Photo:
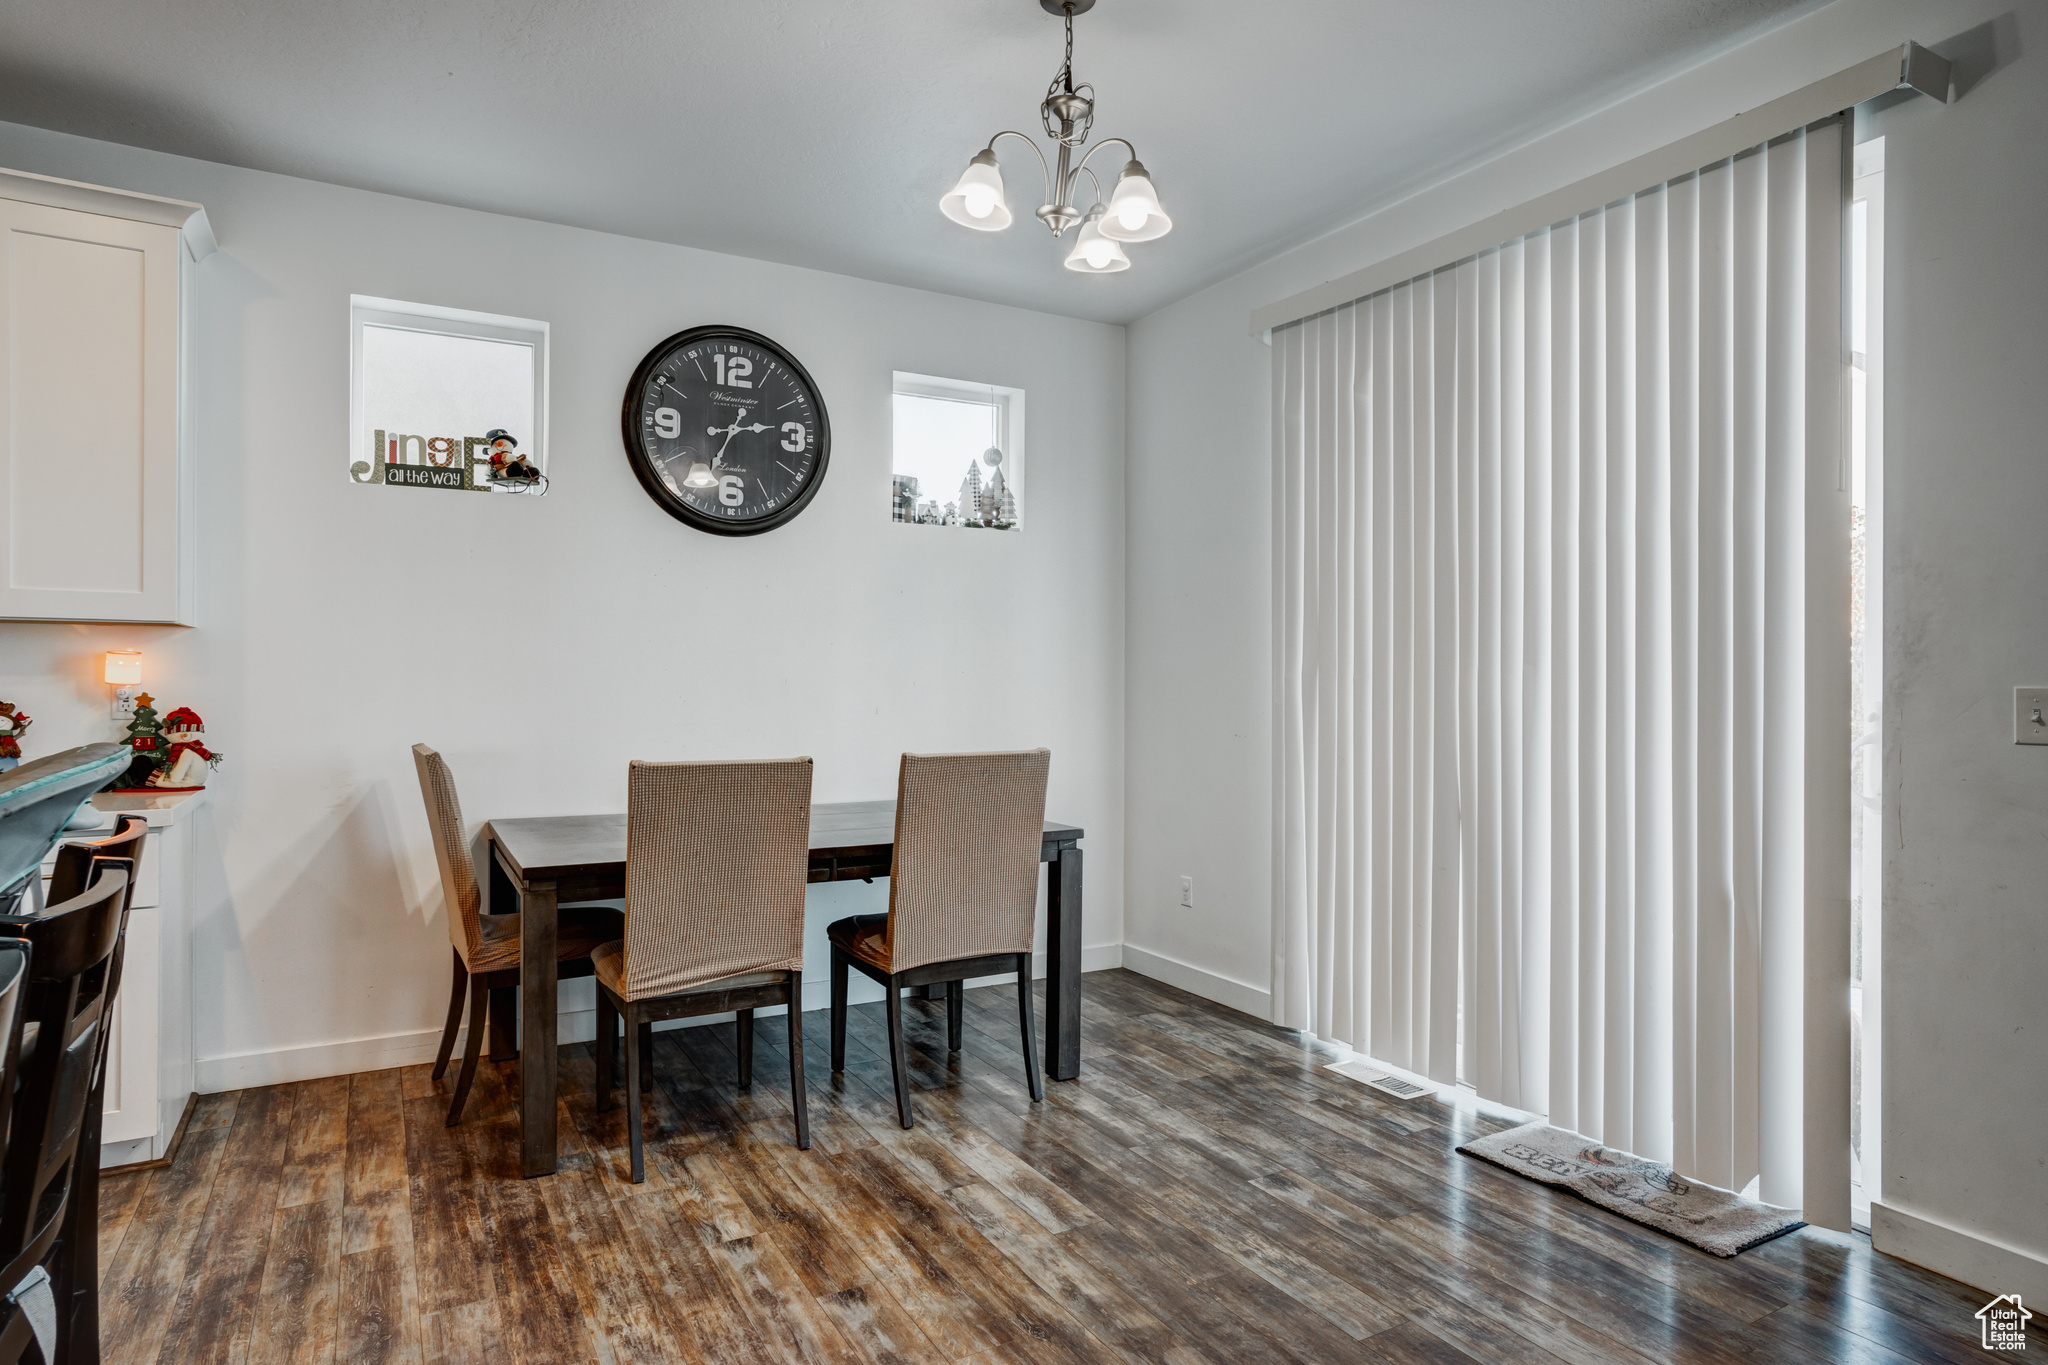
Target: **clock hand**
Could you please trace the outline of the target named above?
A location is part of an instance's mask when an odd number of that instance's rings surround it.
[[[724,449],[728,446],[733,435],[742,428],[739,421],[747,415],[747,409],[740,409],[737,414],[731,427],[724,429],[726,438],[715,455],[713,461],[713,468],[717,467],[722,457]],[[717,435],[720,429],[714,428],[707,428],[707,435]]]

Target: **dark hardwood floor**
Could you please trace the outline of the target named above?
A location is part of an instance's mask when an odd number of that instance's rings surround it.
[[[107,1181],[103,1197],[105,1358],[110,1362],[529,1361],[1213,1362],[1963,1362],[1983,1359],[1972,1314],[1988,1296],[1872,1252],[1866,1240],[1804,1230],[1725,1262],[1452,1151],[1459,1140],[1504,1124],[1430,1099],[1400,1102],[1328,1073],[1294,1035],[1120,970],[1086,977],[1084,1075],[1031,1107],[1021,1077],[1010,988],[968,993],[966,1050],[948,1061],[943,1002],[909,1004],[919,1127],[895,1127],[879,1004],[854,1009],[845,1076],[829,1076],[825,1012],[805,1015],[814,1150],[793,1149],[780,1019],[761,1024],[753,1090],[737,1092],[732,1026],[660,1033],[645,1185],[628,1184],[623,1110],[594,1112],[590,1045],[563,1048],[562,1168],[539,1181],[516,1177],[515,1065],[485,1066],[462,1127],[443,1128],[446,1093],[421,1066],[206,1097],[173,1168]]]

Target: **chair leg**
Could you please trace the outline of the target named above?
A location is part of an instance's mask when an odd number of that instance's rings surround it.
[[[1036,1052],[1031,979],[1032,957],[1028,954],[1019,954],[1017,977],[1023,1050],[1031,1100],[1041,1102],[1044,1098],[1043,1082]]]
[[[596,1100],[594,1107],[598,1112],[612,1109],[612,1092],[615,1087],[615,1052],[618,1029],[618,1012],[606,991],[601,986],[596,989],[596,1036],[594,1046]]]
[[[470,1005],[468,1031],[464,1049],[464,1057],[456,1088],[446,1119],[446,1126],[453,1127],[460,1123],[466,1100],[473,1082],[483,1045],[486,1028],[486,1010],[490,993],[478,986],[470,990]]]
[[[469,975],[459,951],[451,947],[454,968],[450,1000],[443,1034],[431,1077],[437,1081],[445,1075],[460,1023],[468,985]]]
[[[515,986],[497,988],[491,992],[490,1021],[490,1046],[489,1059],[495,1062],[515,1060],[518,1056],[517,1035],[517,1022],[519,1010],[519,988]]]
[[[754,1012],[751,1008],[737,1011],[737,1051],[738,1083],[739,1089],[750,1089],[752,1084],[754,1041]]]
[[[844,1070],[849,966],[847,958],[838,947],[834,946],[831,951],[830,1007],[830,1071],[836,1075]]]
[[[964,1019],[964,979],[947,982],[948,1040],[949,1053],[961,1051]]]
[[[641,1082],[649,1059],[644,1055],[642,1027],[633,1006],[628,1002],[625,1013],[626,1032],[626,1082],[632,1183],[639,1184],[645,1181],[642,1124]]]
[[[652,1067],[653,1041],[653,1031],[652,1020],[640,1024],[639,1032],[643,1061],[643,1067],[640,1078],[639,1089],[642,1094],[652,1094],[654,1087],[654,1081]]]
[[[910,1101],[907,1073],[907,1061],[902,1016],[902,989],[892,977],[886,988],[887,1029],[891,1062],[900,1126],[908,1131],[914,1124]]]
[[[788,1038],[794,1113],[799,1150],[809,1150],[810,1144],[803,1052],[802,999],[802,973],[794,970],[790,975],[790,1002],[787,1010]]]

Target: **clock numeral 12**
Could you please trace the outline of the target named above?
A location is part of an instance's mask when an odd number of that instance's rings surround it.
[[[751,360],[742,356],[728,356],[723,353],[714,353],[712,359],[718,374],[717,382],[720,386],[736,388],[752,388],[749,377],[753,369]]]

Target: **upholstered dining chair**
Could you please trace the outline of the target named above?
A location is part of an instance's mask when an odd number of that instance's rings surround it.
[[[1037,888],[1050,751],[1044,750],[938,755],[904,754],[901,759],[889,907],[885,915],[856,916],[831,924],[831,1071],[843,1071],[849,966],[884,986],[888,1038],[899,1123],[913,1128],[901,1008],[902,988],[942,983],[947,984],[949,1050],[961,1048],[964,979],[1008,972],[1016,973],[1025,1071],[1032,1101],[1043,1101],[1043,1086],[1035,1052],[1031,983]]]
[[[651,1023],[656,1020],[735,1011],[738,1019],[739,1085],[751,1086],[754,1010],[786,1004],[797,1147],[810,1148],[802,1048],[801,993],[812,761],[805,757],[772,761],[634,762],[629,766],[626,910],[623,937],[597,949],[596,1108],[610,1109],[619,1019],[624,1020],[632,1182],[644,1182],[641,1094],[651,1074]]]
[[[486,1027],[487,1005],[496,991],[507,1015],[503,1023],[507,1034],[517,1013],[516,994],[519,982],[520,914],[483,914],[481,890],[469,852],[468,838],[452,774],[439,753],[423,743],[412,747],[438,862],[453,953],[453,979],[447,1017],[432,1076],[437,1080],[445,1076],[468,993],[469,1019],[463,1061],[446,1120],[447,1127],[459,1124],[477,1068]],[[591,953],[601,944],[620,935],[621,918],[618,911],[598,906],[564,906],[558,910],[557,980],[592,975]]]

